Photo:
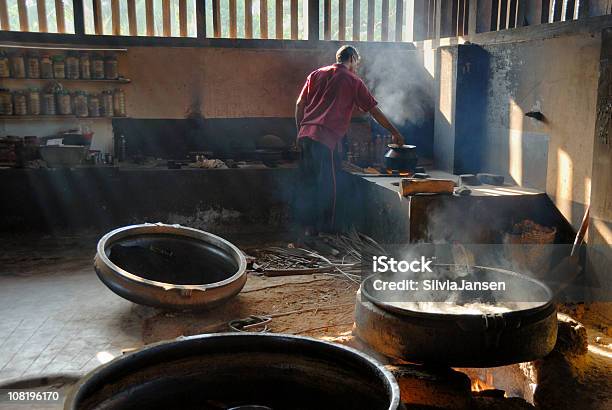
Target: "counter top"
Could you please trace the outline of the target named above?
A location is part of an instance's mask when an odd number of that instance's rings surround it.
[[[541,194],[545,192],[536,189],[524,187],[506,183],[502,186],[497,186],[484,184],[476,186],[466,186],[472,191],[470,196],[475,197],[498,196],[513,196]],[[400,181],[404,177],[394,176],[377,175],[367,176],[367,174],[351,173],[377,185],[395,192],[399,192],[399,185]],[[432,178],[453,180],[457,185],[459,180],[458,176],[444,171],[432,169],[425,170]],[[432,194],[422,194],[418,196],[431,195]]]

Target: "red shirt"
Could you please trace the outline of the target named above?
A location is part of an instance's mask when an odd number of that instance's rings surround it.
[[[378,104],[361,79],[342,64],[334,64],[316,70],[309,75],[297,101],[305,103],[304,116],[298,134],[298,138],[308,137],[324,144],[333,150],[337,144],[345,135],[348,130],[353,110],[355,106],[367,113]]]

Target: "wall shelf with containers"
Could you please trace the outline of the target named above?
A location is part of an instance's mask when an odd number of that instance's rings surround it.
[[[103,119],[122,118],[127,117],[125,95],[123,89],[115,87],[100,90],[99,86],[130,83],[130,79],[120,76],[116,54],[128,51],[124,49],[103,49],[54,47],[24,47],[0,44],[0,120],[20,120]]]
[[[114,83],[127,84],[131,82],[131,80],[126,78],[122,78],[118,79],[66,79],[56,80],[58,81],[70,83],[74,82],[97,83]],[[39,83],[53,81],[56,79],[32,78],[0,78],[0,82],[37,82]]]
[[[75,115],[44,115],[8,115],[6,116],[0,115],[0,120],[17,121],[23,121],[42,120],[40,121],[49,120],[68,120],[81,119],[94,120],[117,119],[122,119],[129,118],[124,116],[120,117],[116,116],[110,117],[79,117]]]

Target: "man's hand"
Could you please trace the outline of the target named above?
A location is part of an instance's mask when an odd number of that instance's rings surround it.
[[[392,134],[392,142],[397,145],[399,146],[403,146],[404,144],[404,139],[402,135],[398,132]]]

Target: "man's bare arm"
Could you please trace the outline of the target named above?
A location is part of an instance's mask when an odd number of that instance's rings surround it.
[[[404,140],[402,136],[395,126],[390,122],[386,116],[380,109],[377,105],[369,112],[372,116],[381,126],[385,128],[391,133],[394,144],[402,145],[404,144]]]

